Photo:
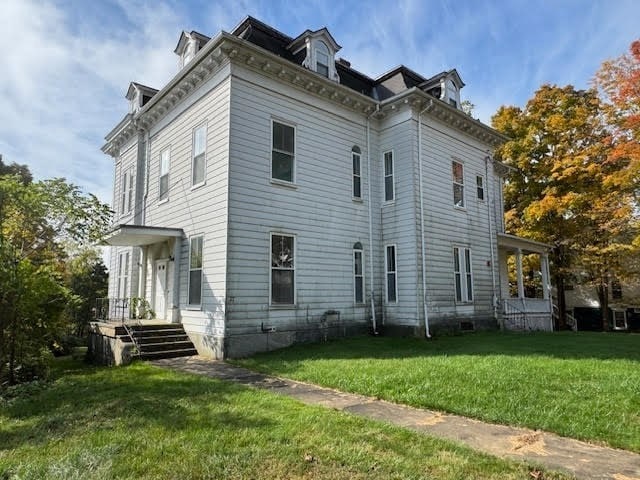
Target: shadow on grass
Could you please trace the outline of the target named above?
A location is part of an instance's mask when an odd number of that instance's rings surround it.
[[[539,332],[523,333],[501,332],[480,332],[454,336],[437,336],[430,339],[364,336],[337,340],[309,345],[299,345],[276,351],[256,355],[243,363],[248,365],[254,361],[258,364],[261,358],[273,360],[292,361],[310,359],[393,359],[442,356],[483,356],[496,355],[524,357],[529,356],[549,357],[559,359],[579,359],[626,360],[640,362],[640,335],[630,334],[587,332]]]
[[[30,445],[39,445],[80,432],[106,430],[116,428],[134,428],[151,425],[172,432],[203,426],[214,428],[218,425],[236,428],[266,428],[272,423],[266,417],[239,414],[232,408],[236,396],[247,393],[247,388],[236,384],[171,372],[140,363],[123,368],[101,368],[63,361],[54,368],[54,376],[59,378],[48,387],[29,396],[22,396],[5,403],[1,416],[16,421],[14,425],[3,429],[0,451],[16,448],[27,441]]]

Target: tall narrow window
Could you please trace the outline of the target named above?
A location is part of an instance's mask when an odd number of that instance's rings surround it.
[[[170,158],[170,149],[168,148],[161,152],[160,157],[159,185],[159,200],[162,201],[168,199],[169,189],[169,180]]]
[[[316,72],[328,78],[329,76],[329,51],[326,45],[323,42],[319,41],[316,44],[316,48],[315,52],[316,56]]]
[[[463,164],[456,161],[452,161],[453,192],[454,206],[463,208],[465,206],[464,197],[464,175]]]
[[[393,152],[389,151],[384,153],[384,181],[385,201],[390,201],[394,200],[394,175]]]
[[[459,302],[464,303],[473,301],[473,284],[471,262],[471,253],[470,248],[454,247],[453,251],[454,257],[454,268],[455,290],[456,301]]]
[[[288,182],[294,182],[294,167],[295,131],[294,127],[274,121],[272,123],[272,179],[280,180]]]
[[[200,306],[202,298],[202,278],[203,256],[203,236],[201,235],[190,238],[189,270],[188,301],[188,306]]]
[[[477,198],[480,200],[484,200],[485,196],[484,187],[484,177],[479,175],[476,178],[477,194]]]
[[[352,163],[353,193],[353,198],[361,198],[361,152],[359,147],[354,146],[352,150]]]
[[[363,252],[361,244],[358,242],[354,247],[353,253],[354,267],[354,300],[356,304],[360,304],[364,303],[364,282],[363,259]]]
[[[294,251],[295,238],[289,235],[275,234],[271,234],[271,303],[275,305],[293,305],[295,302],[295,274]]]
[[[396,251],[395,245],[388,245],[385,249],[385,265],[386,287],[387,302],[392,303],[397,302],[397,274]]]
[[[202,125],[194,129],[193,134],[192,157],[192,186],[197,186],[205,182],[206,160],[206,136],[207,130],[206,125]]]
[[[121,191],[121,214],[126,214],[131,212],[133,208],[134,197],[133,196],[134,187],[134,183],[133,169],[129,168],[124,171],[122,176]]]
[[[129,294],[129,272],[130,256],[130,252],[123,252],[119,254],[118,261],[118,272],[117,295],[118,298],[126,298]]]

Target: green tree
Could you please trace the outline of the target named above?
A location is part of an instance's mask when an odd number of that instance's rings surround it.
[[[612,274],[618,274],[625,264],[624,260],[632,251],[635,228],[631,198],[610,188],[611,179],[619,176],[622,164],[608,161],[611,145],[606,140],[609,134],[603,120],[603,109],[596,90],[577,90],[571,86],[562,87],[543,85],[523,109],[515,107],[501,107],[492,119],[493,126],[513,139],[497,150],[497,157],[509,165],[515,167],[505,186],[505,209],[508,230],[516,234],[551,244],[553,248],[551,254],[554,282],[556,286],[558,305],[563,316],[565,311],[564,290],[566,281],[577,266],[587,270],[601,297]],[[601,298],[604,327],[608,325],[608,298]]]
[[[25,182],[21,175],[1,175],[0,180],[0,379],[5,378],[10,384],[18,381],[28,365],[36,365],[43,349],[59,334],[64,325],[62,314],[71,294],[64,284],[64,263],[67,257],[64,245],[82,245],[97,239],[105,228],[110,218],[110,210],[94,196],[83,194],[79,188],[61,179]]]

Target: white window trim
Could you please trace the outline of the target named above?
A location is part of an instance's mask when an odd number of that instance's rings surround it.
[[[129,294],[130,284],[129,285],[130,275],[129,271],[130,267],[131,259],[130,253],[132,253],[128,251],[126,252],[120,252],[118,256],[118,268],[117,287],[116,298],[128,298]],[[124,292],[120,290],[125,290]]]
[[[332,52],[326,44],[326,43],[321,40],[314,40],[314,67],[315,65],[314,71],[319,74],[326,78],[330,78],[332,73],[330,66],[332,56]],[[318,64],[326,67],[327,72],[326,76],[322,73],[318,71]],[[319,54],[326,55],[327,59],[327,63],[323,64],[319,59]]]
[[[278,118],[272,117],[271,119],[269,161],[269,177],[272,184],[296,187],[297,167],[297,156],[296,152],[297,148],[297,128],[295,124]],[[274,150],[273,139],[273,135],[274,123],[278,123],[293,128],[293,152],[288,152],[279,150],[275,150],[288,155],[292,155],[292,180],[291,182],[273,177],[273,154]]]
[[[171,160],[171,146],[168,146],[160,151],[159,160],[158,188],[158,203],[161,204],[168,202],[170,198],[169,191],[170,193],[170,182]],[[161,198],[161,181],[163,176],[162,171],[162,156],[166,151],[168,155],[168,165],[166,174],[167,178],[167,191],[166,198]]]
[[[298,283],[296,277],[296,269],[298,252],[297,237],[295,234],[277,231],[272,231],[269,235],[269,255],[268,262],[269,268],[268,272],[269,282],[269,307],[275,309],[283,309],[296,308],[297,304],[297,289]],[[284,236],[293,238],[293,247],[294,251],[293,268],[289,270],[293,270],[293,304],[274,303],[272,300],[272,274],[273,268],[271,264],[271,261],[273,253],[272,249],[273,241],[273,236]]]
[[[481,202],[485,202],[487,198],[487,194],[486,181],[484,176],[482,175],[476,175],[476,199]],[[483,194],[483,198],[478,197],[478,189],[480,188],[478,185],[478,178],[480,178],[482,182],[482,187],[481,187]]]
[[[190,177],[191,189],[195,189],[206,184],[207,161],[208,133],[208,125],[207,119],[199,124],[192,128],[192,134],[191,159]],[[203,171],[203,179],[200,183],[193,184],[193,178],[196,154],[195,156],[195,147],[196,131],[200,129],[200,128],[204,128],[204,137],[205,139],[203,156],[204,154]]]
[[[466,210],[465,185],[465,167],[464,162],[456,158],[451,158],[452,191],[451,189],[452,195],[453,205],[455,209],[462,210]],[[453,171],[453,162],[460,164],[462,167],[462,183],[457,183],[454,176]],[[456,205],[455,201],[454,186],[459,184],[462,188],[462,205]]]
[[[385,271],[385,275],[384,279],[385,283],[385,294],[386,304],[397,304],[399,295],[398,288],[398,253],[397,244],[386,244],[384,248]],[[395,300],[391,301],[389,300],[388,277],[390,273],[395,273]],[[395,271],[388,271],[388,248],[392,246],[394,250],[395,264]]]
[[[452,251],[454,286],[454,300],[456,304],[468,305],[473,303],[474,299],[473,255],[470,247],[462,245],[453,245]],[[455,288],[456,274],[460,273],[461,283],[461,294],[462,298],[458,300]],[[461,270],[456,273],[455,266],[455,261],[456,251],[457,249],[458,260]],[[467,251],[469,252],[469,272],[466,268],[466,260],[465,256]],[[471,292],[468,291],[468,285],[467,280],[468,276],[471,280]]]
[[[352,200],[357,201],[362,201],[362,152],[357,152],[352,149],[351,154],[352,176]],[[353,173],[353,159],[356,154],[358,158],[358,166],[359,164],[358,174]],[[359,179],[360,193],[359,197],[354,195],[355,185],[355,180],[357,178]]]
[[[195,234],[189,237],[189,252],[187,261],[188,263],[187,272],[188,270],[187,281],[187,297],[186,301],[187,305],[187,309],[192,310],[202,310],[202,300],[204,284],[204,238],[204,234],[200,233],[201,234]],[[191,264],[192,240],[198,238],[202,238],[202,263],[199,269],[201,273],[200,292],[200,303],[194,304],[189,303],[190,292],[191,288],[191,271],[197,269],[191,269]]]
[[[131,214],[135,208],[135,201],[134,197],[135,191],[135,185],[133,184],[134,174],[133,176],[134,169],[132,166],[127,168],[122,168],[121,179],[120,206],[121,212],[121,216],[125,217],[131,215]]]
[[[395,170],[395,154],[393,149],[389,149],[382,153],[382,173],[383,181],[382,186],[383,200],[383,204],[391,204],[395,202],[396,198]],[[392,198],[388,200],[386,198],[386,179],[387,177],[385,169],[385,157],[387,153],[391,153],[391,159],[392,171],[391,175],[392,181]]]
[[[355,305],[365,305],[366,303],[365,268],[365,264],[364,253],[363,249],[352,249],[353,279],[353,299]],[[356,278],[362,278],[362,302],[357,301],[356,294]],[[362,273],[360,275],[356,275],[355,262],[356,253],[360,253],[361,263],[361,269]]]

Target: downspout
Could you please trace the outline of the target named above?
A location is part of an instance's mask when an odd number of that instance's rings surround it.
[[[422,114],[429,110],[433,105],[433,100],[430,98],[429,105],[422,110],[418,116],[418,153],[419,175],[420,216],[421,245],[422,263],[422,277],[423,299],[423,308],[425,331],[425,338],[431,338],[429,326],[428,313],[427,288],[426,275],[426,254],[424,216],[423,174],[422,147],[422,130],[421,125]]]
[[[494,235],[491,217],[491,196],[489,190],[489,170],[488,165],[491,158],[489,154],[485,158],[485,176],[487,187],[487,213],[489,230],[491,261],[491,269],[492,289],[493,295],[492,300],[493,316],[497,321],[498,315],[497,309],[498,305],[498,297],[496,291],[495,267],[496,263],[494,247]]]
[[[371,310],[373,334],[378,335],[376,320],[375,300],[374,297],[375,289],[374,276],[373,247],[372,209],[372,202],[371,187],[372,181],[370,147],[370,118],[379,111],[379,104],[376,105],[376,110],[367,116],[366,132],[367,152],[368,194],[369,248],[370,284],[370,294]]]

